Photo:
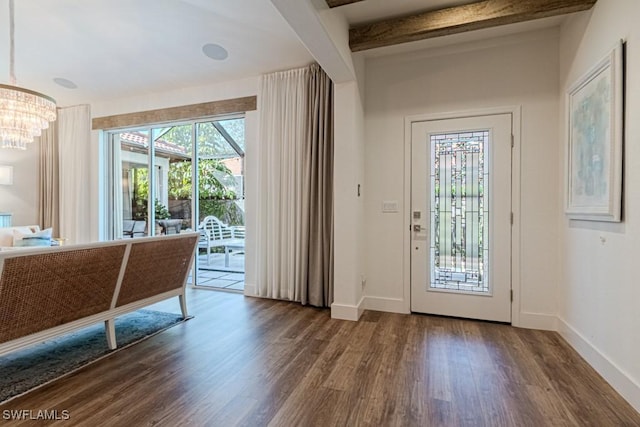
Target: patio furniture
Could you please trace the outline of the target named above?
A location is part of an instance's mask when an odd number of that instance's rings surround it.
[[[157,221],[161,228],[161,234],[165,235],[176,234],[180,234],[182,227],[183,219],[162,219]]]
[[[132,238],[138,236],[144,236],[147,234],[146,225],[146,221],[142,220],[123,220],[123,236],[127,236]]]
[[[199,229],[201,234],[201,238],[199,242],[199,248],[206,248],[207,252],[207,265],[210,261],[211,249],[215,247],[224,247],[225,255],[225,267],[229,267],[229,255],[230,251],[244,251],[245,246],[244,233],[244,227],[236,227],[227,225],[214,216],[206,216],[199,225]]]

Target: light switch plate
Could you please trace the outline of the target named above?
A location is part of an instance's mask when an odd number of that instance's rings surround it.
[[[382,206],[382,212],[387,213],[397,213],[399,209],[398,202],[399,201],[383,201]]]

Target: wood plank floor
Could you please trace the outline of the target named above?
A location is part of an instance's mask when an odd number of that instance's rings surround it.
[[[7,410],[69,410],[70,419],[56,424],[91,426],[267,426],[640,426],[640,416],[555,333],[520,329],[504,325],[429,316],[366,312],[360,322],[331,320],[329,311],[303,307],[296,304],[244,297],[237,294],[192,289],[189,293],[189,307],[195,318],[21,397],[0,405],[0,425],[33,425],[33,421],[18,422],[4,419]],[[177,313],[177,301],[161,303]]]

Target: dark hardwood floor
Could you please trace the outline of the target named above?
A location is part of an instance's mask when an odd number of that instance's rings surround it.
[[[4,418],[7,410],[66,410],[71,418],[57,425],[108,426],[160,425],[165,426],[452,426],[640,426],[640,415],[627,403],[555,333],[514,328],[504,325],[428,316],[366,312],[360,322],[332,320],[329,312],[285,302],[247,298],[237,294],[192,289],[188,294],[190,310],[195,318],[95,363],[68,376],[0,406],[0,425],[46,425],[42,423],[9,421]],[[160,304],[178,313],[177,300]]]

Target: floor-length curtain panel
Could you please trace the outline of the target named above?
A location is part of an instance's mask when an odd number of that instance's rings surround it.
[[[262,80],[260,100],[259,190],[258,203],[258,263],[257,292],[259,296],[297,301],[321,307],[329,307],[333,299],[333,106],[332,83],[324,71],[315,64],[310,67],[267,75]]]
[[[305,179],[307,161],[303,158],[309,150],[305,147],[306,137],[305,123],[308,115],[308,67],[262,76],[260,100],[260,136],[258,170],[259,178],[257,244],[257,295],[265,297],[301,301],[302,284],[306,282],[308,260],[305,249],[308,245],[308,189]]]
[[[58,136],[58,125],[57,121],[52,121],[47,129],[43,130],[38,143],[40,148],[39,171],[39,223],[42,228],[52,228],[52,233],[55,237],[60,235],[59,220],[59,159]]]
[[[303,289],[302,303],[327,308],[333,301],[333,161],[333,85],[328,76],[317,64],[313,64],[310,70],[307,129],[308,146],[310,151],[308,156],[309,168],[309,218],[308,277],[307,284]]]
[[[90,150],[91,139],[90,126],[90,109],[87,104],[60,109],[58,113],[59,139],[60,195],[60,236],[67,239],[71,243],[83,243],[91,240],[91,214],[90,185],[91,181],[90,168],[91,161]]]

